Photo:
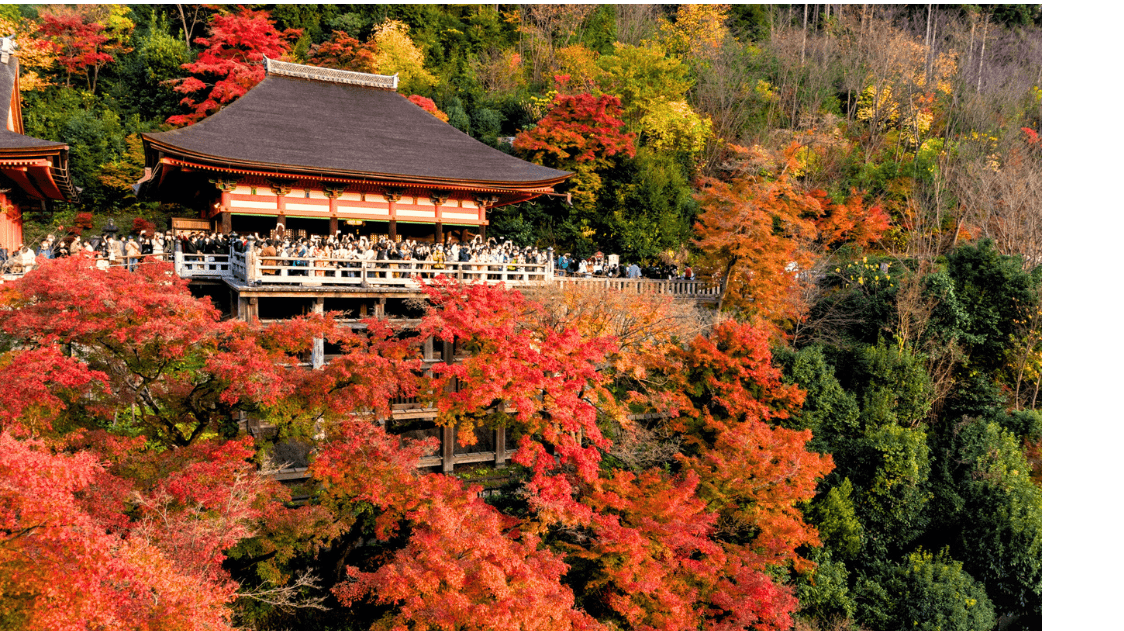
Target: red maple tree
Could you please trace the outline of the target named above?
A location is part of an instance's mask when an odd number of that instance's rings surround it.
[[[345,606],[368,599],[394,607],[393,613],[376,624],[375,628],[542,629],[597,628],[595,621],[573,608],[574,594],[559,581],[566,568],[557,555],[540,548],[538,538],[518,531],[519,520],[504,516],[478,498],[480,488],[468,487],[455,478],[439,475],[418,475],[416,464],[420,456],[435,446],[430,442],[403,440],[388,434],[377,424],[353,421],[339,424],[310,467],[313,475],[323,486],[323,502],[344,519],[354,521],[356,503],[373,506],[377,514],[371,526],[378,540],[387,541],[401,533],[408,533],[407,541],[380,565],[367,570],[353,566],[347,568],[348,580],[332,590]]]
[[[519,132],[513,144],[514,148],[530,156],[533,161],[552,167],[565,168],[584,163],[597,167],[607,166],[609,158],[619,154],[631,157],[635,155],[634,134],[622,132],[625,123],[621,119],[621,103],[618,97],[610,95],[594,96],[590,94],[559,95],[554,98],[551,110],[530,130]]]
[[[0,324],[0,331],[20,340],[26,350],[59,348],[97,372],[105,393],[76,399],[71,407],[75,416],[105,417],[124,405],[149,438],[168,445],[185,446],[225,425],[229,427],[237,410],[278,405],[302,391],[301,373],[287,374],[278,367],[297,364],[315,336],[336,339],[340,332],[323,318],[309,317],[259,329],[242,322],[221,320],[221,313],[207,301],[195,299],[169,263],[146,261],[133,272],[120,268],[97,270],[93,256],[81,254],[38,267],[18,282],[0,286],[0,303],[10,310]]]
[[[365,64],[369,61],[372,55],[370,46],[364,44],[344,31],[333,31],[332,35],[322,43],[311,46],[309,50],[309,58],[307,62],[311,65],[353,71],[364,71]]]
[[[92,624],[106,628],[232,629],[230,608],[238,587],[222,567],[224,549],[250,534],[263,502],[277,496],[279,485],[257,474],[248,458],[247,441],[209,441],[190,452],[142,452],[143,440],[75,436],[72,443],[90,447],[71,454],[35,439],[18,439],[5,430],[0,433],[0,571],[5,577],[0,599],[0,613],[7,622],[19,621],[21,627],[56,630],[86,628]],[[163,475],[150,488],[138,472]]]
[[[407,97],[410,102],[420,107],[443,122],[448,122],[448,115],[442,111],[438,109],[435,103],[432,99],[415,94]]]
[[[71,74],[80,73],[86,76],[91,91],[96,90],[98,74],[101,68],[115,60],[115,55],[131,50],[119,42],[111,40],[106,34],[106,26],[83,15],[80,11],[58,10],[42,13],[38,31],[52,46],[60,64],[66,69],[68,88]]]
[[[191,124],[219,110],[222,106],[239,98],[266,76],[262,61],[263,57],[280,58],[288,54],[291,49],[290,41],[300,36],[301,29],[277,30],[267,11],[257,11],[241,6],[235,14],[216,14],[210,19],[210,37],[196,38],[195,43],[205,47],[194,61],[181,67],[203,78],[191,77],[179,80],[174,89],[182,94],[191,95],[210,89],[203,98],[187,96],[180,102],[193,110],[192,114],[171,116],[167,122],[174,125]]]

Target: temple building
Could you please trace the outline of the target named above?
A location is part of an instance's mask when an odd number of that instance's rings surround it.
[[[0,102],[8,104],[5,126],[0,131],[0,196],[0,246],[13,253],[24,242],[23,225],[24,213],[36,210],[46,210],[52,201],[76,201],[77,193],[71,181],[68,168],[69,149],[66,144],[38,139],[24,135],[19,92],[19,67],[15,41],[9,38],[0,38]],[[37,244],[26,244],[34,249]]]
[[[489,209],[546,195],[572,174],[523,161],[480,142],[440,120],[397,93],[397,77],[336,70],[265,59],[266,77],[238,100],[196,124],[172,131],[143,134],[147,168],[137,187],[139,196],[186,205],[217,230],[266,234],[282,229],[291,235],[350,232],[429,241],[467,240],[486,231]]]

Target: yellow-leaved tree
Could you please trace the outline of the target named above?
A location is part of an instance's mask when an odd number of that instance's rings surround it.
[[[22,92],[41,90],[52,83],[49,76],[43,76],[58,62],[58,56],[49,40],[39,37],[37,24],[26,18],[15,19],[8,17],[0,17],[0,33],[15,38],[20,69],[19,87]]]
[[[436,84],[437,80],[424,66],[425,61],[423,52],[413,43],[408,34],[409,26],[399,20],[388,20],[375,28],[368,42],[373,48],[369,63],[371,72],[388,75],[399,74],[399,90],[405,92],[416,92],[422,89]]]
[[[677,9],[674,22],[661,17],[660,24],[660,39],[672,54],[690,57],[693,61],[700,62],[713,59],[717,55],[726,39],[730,35],[725,25],[730,5],[683,4]]]
[[[399,20],[387,20],[375,28],[365,44],[343,31],[337,31],[326,41],[310,49],[308,63],[314,65],[384,75],[399,75],[398,91],[404,94],[422,91],[438,81],[425,67],[424,53],[413,43],[408,34],[409,26]]]

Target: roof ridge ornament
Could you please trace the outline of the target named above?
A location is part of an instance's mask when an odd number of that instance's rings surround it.
[[[17,44],[15,40],[15,34],[0,38],[0,63],[8,64],[10,59],[10,55],[15,53],[17,48]]]
[[[397,90],[398,80],[398,72],[390,76],[335,69],[299,64],[271,59],[263,55],[263,63],[267,75],[283,76],[334,83],[356,85],[393,90]]]

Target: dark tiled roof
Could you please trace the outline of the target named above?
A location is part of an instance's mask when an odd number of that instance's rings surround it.
[[[5,128],[0,127],[0,153],[10,153],[6,150],[49,149],[65,149],[67,146],[63,143],[48,141],[35,138],[9,131]]]
[[[427,182],[440,181],[507,186],[550,186],[564,180],[570,173],[536,165],[504,153],[482,143],[430,115],[395,91],[338,82],[271,74],[240,98],[209,118],[193,125],[168,132],[144,134],[149,143],[166,153],[223,165],[270,170],[289,170]]]
[[[9,160],[24,158],[33,159],[49,158],[51,162],[50,175],[65,200],[72,201],[77,200],[77,192],[70,177],[68,169],[68,147],[65,143],[38,139],[8,130],[5,121],[0,121],[0,157]],[[7,112],[13,99],[13,94],[16,89],[19,70],[18,56],[9,52],[7,62],[0,61],[0,112]],[[6,38],[0,38],[0,48],[6,47]],[[40,192],[27,191],[37,198],[42,197]],[[22,129],[22,119],[17,124],[16,129]],[[48,191],[47,196],[53,198],[54,193]],[[17,108],[16,117],[20,116]],[[14,95],[18,102],[18,94]]]
[[[38,149],[55,147],[64,149],[66,144],[34,138],[10,131],[4,125],[5,121],[0,121],[0,152],[9,149]],[[0,111],[6,111],[16,85],[16,77],[19,71],[18,58],[15,54],[10,54],[7,63],[0,63]]]

